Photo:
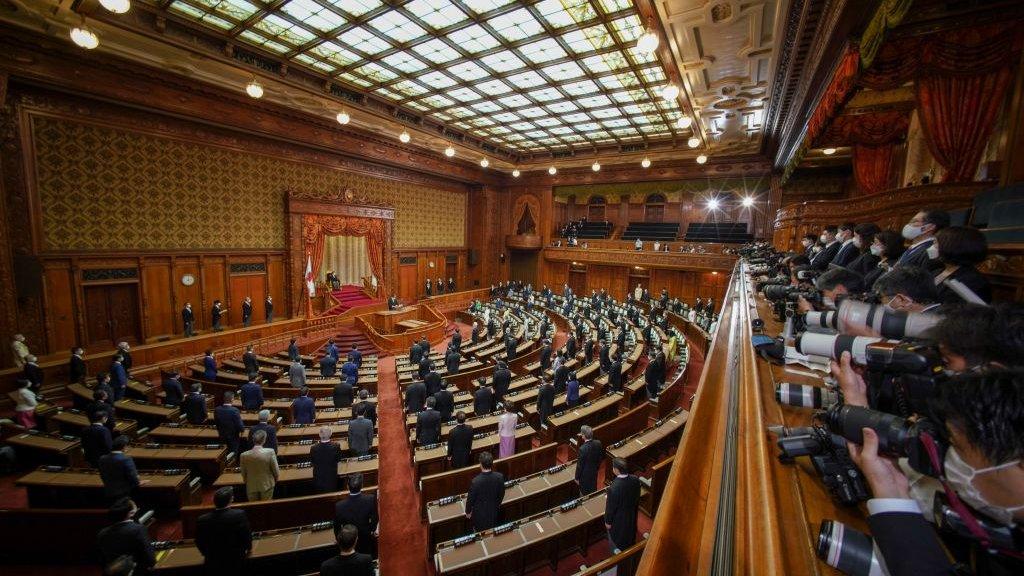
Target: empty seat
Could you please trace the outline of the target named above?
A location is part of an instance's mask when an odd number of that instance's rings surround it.
[[[644,241],[675,241],[678,235],[679,227],[679,223],[637,222],[631,222],[621,236],[622,240],[635,240],[638,238]]]
[[[689,242],[711,242],[734,243],[745,243],[753,240],[753,235],[748,232],[746,223],[728,222],[689,223],[684,239]]]
[[[1024,242],[1024,198],[1020,199],[1012,199],[999,201],[992,204],[987,228],[981,229],[989,243],[1015,243]]]
[[[973,215],[971,221],[972,225],[979,228],[985,228],[990,227],[990,222],[992,218],[996,217],[996,212],[995,208],[996,204],[1006,200],[1015,200],[1024,199],[1024,183],[1002,188],[997,188],[981,192],[975,197],[973,205]]]

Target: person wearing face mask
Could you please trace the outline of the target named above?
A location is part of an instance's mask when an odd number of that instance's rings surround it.
[[[865,274],[864,285],[870,287],[884,274],[890,271],[904,251],[904,241],[900,234],[889,229],[876,234],[868,252],[879,259],[876,266]]]
[[[829,264],[844,267],[855,259],[860,254],[860,247],[857,243],[855,231],[856,225],[852,223],[848,222],[842,224],[839,228],[836,239],[841,243],[840,248]]]
[[[956,376],[939,384],[932,405],[933,417],[944,430],[949,443],[943,462],[943,475],[947,491],[955,492],[958,500],[969,506],[972,516],[1019,530],[1024,518],[1024,420],[1024,370],[993,370]],[[908,480],[894,460],[878,454],[879,438],[873,429],[863,428],[863,446],[849,444],[850,455],[867,479],[874,497],[868,501],[868,521],[874,541],[891,576],[927,576],[959,573],[943,548],[935,529],[926,522],[919,506],[910,496]],[[1018,551],[991,553],[979,541],[948,535],[945,540],[957,561],[969,566],[975,574],[1020,574],[1024,566]]]
[[[929,258],[942,264],[942,269],[936,273],[934,280],[940,301],[947,303],[957,303],[965,301],[976,303],[991,303],[991,292],[988,281],[975,267],[983,261],[987,255],[987,242],[983,234],[976,229],[956,226],[942,229],[935,235],[935,241],[927,249]]]
[[[880,232],[880,228],[874,223],[863,223],[855,226],[852,244],[856,247],[857,253],[853,259],[845,265],[846,268],[864,276],[875,269],[879,260],[878,256],[872,254],[870,249],[874,241],[875,235]]]
[[[815,245],[817,238],[812,234],[808,234],[803,237],[801,241],[801,245],[803,249],[803,255],[810,259],[813,255],[813,249]]]
[[[840,250],[842,243],[837,239],[838,229],[836,225],[825,226],[819,238],[824,247],[811,259],[811,267],[817,270],[825,270]]]
[[[874,285],[873,289],[880,297],[882,303],[891,310],[920,313],[939,312],[940,305],[934,283],[930,281],[931,275],[926,269],[915,267],[901,267],[882,275]]]
[[[815,279],[814,285],[822,293],[822,306],[826,309],[835,309],[837,299],[844,295],[858,293],[863,290],[862,279],[856,274],[844,268],[834,268],[822,274]],[[815,310],[808,301],[801,297],[798,300],[798,310],[803,313]]]
[[[940,230],[950,225],[950,218],[948,212],[932,209],[918,211],[902,231],[902,236],[911,243],[907,249],[894,266],[917,266],[931,269],[939,266],[932,264],[926,249],[935,242],[935,234]]]

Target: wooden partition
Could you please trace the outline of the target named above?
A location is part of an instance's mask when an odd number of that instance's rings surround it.
[[[356,318],[356,326],[363,330],[367,338],[383,353],[396,353],[409,349],[413,342],[425,337],[429,342],[435,342],[443,337],[447,324],[446,318],[428,305],[416,305],[397,311],[381,310],[361,315]],[[414,328],[406,329],[399,324],[410,320],[421,324]],[[402,321],[394,321],[399,317]]]

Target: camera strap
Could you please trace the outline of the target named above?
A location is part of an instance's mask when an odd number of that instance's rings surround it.
[[[993,546],[987,533],[982,527],[972,512],[960,499],[956,493],[949,485],[946,480],[943,462],[939,459],[937,444],[929,432],[922,432],[919,437],[934,470],[940,472],[939,478],[950,505],[959,516],[970,533],[982,546],[991,551],[1020,560],[1024,560],[1024,553],[1017,551]]]

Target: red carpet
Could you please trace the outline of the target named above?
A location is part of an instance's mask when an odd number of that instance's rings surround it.
[[[343,285],[340,290],[332,291],[332,296],[340,303],[325,314],[330,315],[337,315],[355,307],[374,303],[379,301],[367,296],[363,293],[361,287],[353,285]]]

